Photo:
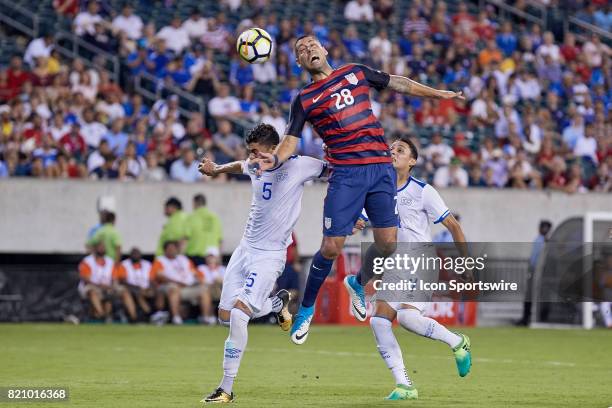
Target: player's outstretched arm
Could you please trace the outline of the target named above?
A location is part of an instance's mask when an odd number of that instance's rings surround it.
[[[419,83],[406,77],[395,75],[391,75],[387,87],[399,93],[415,96],[442,99],[451,99],[455,98],[460,99],[465,99],[462,92],[456,92],[444,90],[438,90]]]
[[[207,158],[204,158],[198,166],[199,173],[209,176],[215,176],[223,173],[234,174],[242,174],[243,161],[236,161],[222,165],[219,165]]]
[[[462,257],[466,258],[469,256],[467,243],[465,237],[465,235],[460,224],[452,214],[451,214],[443,220],[442,224],[448,229],[452,236],[456,247]],[[467,281],[473,281],[473,276],[472,271],[465,271],[463,278]]]
[[[251,161],[259,165],[258,173],[270,169],[287,160],[295,151],[297,147],[299,139],[298,137],[286,134],[273,153],[259,153],[259,158]]]

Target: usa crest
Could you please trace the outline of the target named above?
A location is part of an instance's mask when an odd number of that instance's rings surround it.
[[[326,229],[330,229],[332,224],[332,219],[329,217],[325,217],[324,220],[324,225]]]
[[[357,85],[358,81],[358,79],[354,73],[349,73],[351,74],[345,75],[345,79],[352,85]]]

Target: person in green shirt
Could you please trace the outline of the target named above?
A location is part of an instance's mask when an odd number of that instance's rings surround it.
[[[187,238],[186,255],[198,266],[205,263],[205,256],[212,247],[219,251],[222,238],[222,231],[220,217],[206,207],[207,202],[206,197],[202,194],[196,194],[193,199],[193,205],[194,211],[188,216],[186,230]]]
[[[121,259],[121,250],[122,240],[120,235],[114,224],[115,224],[115,214],[106,210],[102,216],[102,226],[98,228],[88,243],[88,247],[92,247],[99,243],[103,243],[105,247],[106,255],[114,260],[114,262],[119,262]]]
[[[187,214],[182,211],[182,202],[175,197],[170,197],[166,202],[164,208],[164,212],[168,219],[162,230],[157,246],[156,255],[163,255],[164,251],[164,243],[170,241],[175,241],[179,242],[179,248],[184,248],[183,244],[187,234],[186,235]]]

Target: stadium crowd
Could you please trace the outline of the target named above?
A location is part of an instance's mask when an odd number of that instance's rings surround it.
[[[150,321],[155,324],[163,324],[169,321],[180,326],[185,318],[196,317],[200,324],[215,325],[217,321],[214,305],[220,298],[225,268],[221,254],[223,232],[220,217],[207,206],[206,196],[197,193],[192,199],[192,213],[185,212],[181,201],[175,197],[168,198],[163,207],[166,220],[159,237],[154,259],[150,261],[144,258],[140,249],[134,246],[127,253],[121,234],[115,226],[116,221],[114,199],[106,196],[98,201],[99,223],[90,229],[86,242],[87,254],[79,264],[79,294],[88,306],[87,318],[101,319],[112,323],[117,317],[128,322]],[[298,300],[300,261],[294,234],[292,243],[287,250],[287,263],[284,271],[277,281],[277,288],[292,292],[294,300]]]
[[[321,12],[310,22],[266,12],[268,1],[250,2],[254,14],[236,24],[230,23],[241,6],[241,0],[225,0],[223,11],[211,17],[194,8],[187,18],[172,17],[167,25],[157,26],[155,21],[143,21],[129,4],[116,12],[96,2],[56,1],[57,12],[72,20],[73,32],[92,45],[121,57],[124,74],[119,84],[105,71],[100,57],[93,58],[91,68],[80,60],[66,61],[54,50],[51,32],[29,42],[24,54],[13,56],[8,67],[0,68],[0,177],[81,178],[131,180],[228,181],[224,178],[208,179],[197,173],[198,158],[205,155],[221,164],[247,156],[234,119],[271,123],[282,135],[291,99],[308,79],[294,61],[292,46],[298,35],[313,34],[328,48],[332,67],[356,61],[439,88],[463,90],[467,101],[427,100],[406,97],[384,90],[374,96],[373,108],[390,138],[399,133],[410,133],[421,152],[414,174],[439,186],[561,190],[567,192],[612,191],[612,89],[611,50],[597,35],[581,40],[569,32],[561,39],[537,25],[514,19],[501,20],[493,8],[472,9],[465,3],[428,0],[415,1],[402,20],[394,0],[350,0],[344,8],[344,30],[336,29]],[[272,61],[252,66],[238,59],[233,46],[236,35],[249,26],[263,27],[274,37],[276,49]],[[134,90],[133,79],[143,72],[154,77],[165,96],[150,106]],[[179,112],[179,97],[167,91],[176,87],[192,93],[207,102],[207,114],[193,113],[187,118]],[[589,2],[578,14],[605,30],[609,30],[612,14],[608,3]],[[302,136],[301,153],[323,157],[322,139],[309,127]],[[273,98],[255,97],[262,88],[279,89]],[[389,26],[401,27],[396,38],[390,38]]]

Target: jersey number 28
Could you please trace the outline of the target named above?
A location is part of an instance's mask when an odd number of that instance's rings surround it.
[[[347,106],[353,105],[354,103],[354,98],[350,90],[346,88],[343,88],[339,93],[335,93],[330,96],[336,98],[336,100],[335,105],[337,110],[340,110]]]

